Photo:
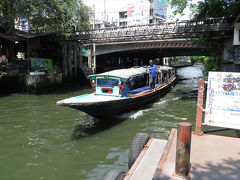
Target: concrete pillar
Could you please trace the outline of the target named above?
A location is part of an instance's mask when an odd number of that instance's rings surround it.
[[[91,68],[92,68],[92,51],[91,47],[89,47],[88,52],[88,67]]]
[[[94,42],[93,44],[93,52],[92,50],[93,55],[92,53],[93,59],[93,68],[92,68],[94,75],[96,72],[96,46]]]

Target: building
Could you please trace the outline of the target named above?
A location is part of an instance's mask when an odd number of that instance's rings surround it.
[[[157,23],[162,21],[166,21],[167,11],[167,1],[165,0],[134,0],[123,6],[119,12],[119,20],[118,25],[120,26],[124,26],[139,25]]]
[[[234,36],[233,40],[234,52],[234,58],[235,62],[236,62],[240,63],[240,14],[236,20],[235,19],[234,28]]]

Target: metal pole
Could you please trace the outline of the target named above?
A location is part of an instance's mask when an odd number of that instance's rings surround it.
[[[188,176],[190,167],[190,154],[191,140],[192,128],[192,124],[190,123],[184,122],[180,122],[179,124],[178,122],[177,137],[176,156],[176,162],[175,169],[175,173],[180,176]]]
[[[199,80],[198,89],[198,94],[197,105],[196,120],[195,130],[194,134],[198,135],[202,135],[202,128],[201,130],[202,125],[202,121],[203,105],[204,89],[204,83],[205,83],[202,79],[200,82]]]
[[[94,42],[93,45],[93,49],[92,54],[93,52],[93,63],[91,68],[92,68],[94,75],[96,72],[96,46]],[[93,5],[94,13],[94,19],[93,26],[93,30],[95,30],[95,5]]]
[[[104,0],[104,21],[106,21],[106,0]]]

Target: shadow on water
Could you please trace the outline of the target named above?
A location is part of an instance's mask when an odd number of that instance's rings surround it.
[[[174,93],[183,100],[191,100],[196,99],[198,94],[197,95],[198,91],[199,90],[195,90],[187,91],[179,89],[180,90],[178,90]]]
[[[96,134],[112,127],[118,124],[119,124],[125,120],[125,119],[114,117],[105,117],[104,119],[100,119],[92,117],[93,116],[88,116],[88,118],[86,119],[81,123],[76,126],[72,134],[72,138],[74,139],[78,139]]]
[[[52,94],[65,94],[81,90],[86,89],[91,89],[90,83],[86,81],[82,82],[74,83],[65,83],[60,86],[57,86],[39,89],[32,91],[26,92],[28,93],[37,95]]]
[[[15,82],[12,82],[13,85],[9,86],[4,86],[6,85],[5,83],[0,81],[0,99],[2,97],[9,96],[14,93],[28,94],[39,95],[64,94],[65,94],[81,90],[88,89],[90,90],[91,88],[90,82],[89,81],[85,81],[81,80],[83,81],[74,82],[70,82],[64,83],[60,85],[55,86],[43,87],[36,89],[27,89],[27,88],[22,86]],[[1,87],[2,84],[3,87]]]

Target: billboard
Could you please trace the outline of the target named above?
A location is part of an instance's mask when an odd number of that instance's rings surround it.
[[[167,0],[154,0],[153,16],[153,17],[165,20],[167,19]]]
[[[22,17],[20,17],[19,20],[20,26],[22,31],[27,32],[28,34],[29,30],[29,24],[27,19]]]
[[[148,24],[149,22],[149,14],[150,4],[148,0],[135,0],[134,3],[128,5],[127,11],[126,16],[127,14],[127,24],[128,26],[137,25],[141,25]]]
[[[240,73],[224,72],[209,72],[208,81],[207,96],[205,113],[205,117],[204,124],[211,126],[223,127],[227,128],[240,129]]]
[[[31,58],[33,57],[30,58],[31,64],[31,70],[34,71],[38,71],[42,72],[46,70],[53,71],[53,66],[52,61],[51,59],[43,58]]]

